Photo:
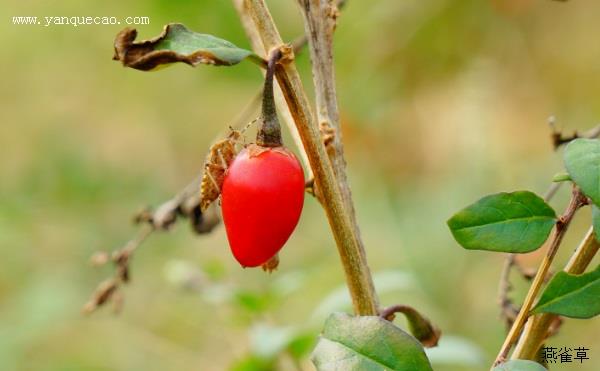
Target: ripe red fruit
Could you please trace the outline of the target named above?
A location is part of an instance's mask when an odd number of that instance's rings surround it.
[[[221,193],[223,219],[232,254],[243,267],[254,267],[264,264],[282,248],[297,225],[303,205],[304,193],[304,174],[301,166],[294,154],[282,146],[271,148],[251,145],[238,154],[226,172]]]

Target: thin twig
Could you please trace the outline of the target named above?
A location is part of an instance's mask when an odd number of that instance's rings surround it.
[[[572,141],[579,138],[595,138],[600,136],[600,125],[593,128],[582,134],[580,134],[575,130],[571,136],[565,136],[560,130],[556,129],[554,120],[552,117],[549,121],[552,131],[552,142],[554,149],[558,149],[559,147]]]
[[[552,129],[552,133],[551,137],[554,148],[557,149],[562,145],[569,143],[569,142],[578,138],[583,138],[594,139],[600,137],[600,124],[587,131],[584,134],[580,135],[576,132],[571,136],[563,136],[562,132],[555,128],[555,123],[552,117],[549,121]],[[546,193],[544,198],[547,199],[553,198],[554,196],[562,186],[566,182],[557,182],[552,184]]]
[[[134,218],[135,223],[142,225],[135,237],[130,240],[121,248],[113,252],[110,256],[105,252],[97,252],[91,257],[92,264],[97,266],[112,262],[115,268],[115,272],[112,277],[99,284],[89,301],[84,305],[83,312],[87,314],[92,312],[102,305],[111,301],[121,285],[130,282],[130,263],[135,251],[156,231],[167,231],[174,225],[179,216],[189,219],[193,229],[197,234],[209,233],[220,221],[217,211],[216,206],[212,206],[202,214],[200,210],[199,197],[200,178],[196,178],[174,197],[164,202],[153,211],[147,209],[137,214]]]
[[[512,288],[510,281],[510,273],[511,269],[515,263],[516,255],[509,252],[506,256],[504,264],[501,273],[498,291],[498,304],[501,309],[501,317],[505,320],[508,331],[512,325],[518,313],[518,309],[508,295]]]
[[[533,304],[545,279],[551,264],[573,217],[578,209],[583,205],[587,204],[588,200],[577,187],[574,187],[572,196],[568,206],[564,213],[559,218],[556,223],[547,253],[542,261],[526,297],[522,306],[506,338],[494,363],[494,365],[504,362],[511,348],[515,344],[528,317]]]

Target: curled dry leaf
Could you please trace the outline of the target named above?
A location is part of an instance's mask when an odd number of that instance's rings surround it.
[[[201,187],[203,176],[199,176],[172,199],[165,201],[154,210],[149,207],[145,208],[134,216],[134,222],[137,224],[147,224],[155,230],[169,230],[177,221],[179,216],[189,219],[193,231],[198,234],[203,234],[210,233],[220,222],[220,217],[216,206],[211,208],[201,209],[201,196],[197,189]]]
[[[211,232],[221,221],[220,216],[217,205],[213,204],[203,211],[201,209],[199,202],[197,202],[194,207],[189,210],[186,214],[189,218],[192,229],[195,233],[200,234],[206,234]],[[201,197],[198,195],[198,199]]]
[[[212,145],[209,151],[204,167],[204,171],[200,188],[200,209],[204,212],[212,202],[214,202],[220,195],[225,173],[225,172],[237,154],[236,143],[238,143],[242,136],[241,132],[236,130],[232,130],[228,137]]]
[[[418,311],[412,307],[407,305],[396,305],[383,309],[379,316],[392,322],[395,317],[395,313],[400,313],[404,314],[407,320],[408,326],[411,334],[420,341],[423,346],[428,347],[436,347],[441,336],[441,330],[436,326],[427,318]]]
[[[207,64],[221,66],[230,66],[238,63],[245,59],[251,60],[258,64],[263,65],[264,61],[252,52],[238,47],[230,42],[211,35],[193,32],[181,24],[174,23],[166,25],[160,35],[150,40],[136,41],[137,30],[132,28],[125,28],[117,34],[114,45],[115,53],[113,59],[121,61],[124,66],[145,71],[152,70],[160,66],[180,62],[195,66],[199,64]]]

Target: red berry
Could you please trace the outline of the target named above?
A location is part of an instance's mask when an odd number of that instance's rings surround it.
[[[229,243],[234,256],[243,267],[255,267],[265,263],[276,254],[284,245],[297,225],[303,205],[304,193],[304,175],[301,165],[293,153],[283,147],[270,148],[252,145],[238,153],[226,172],[221,193],[223,218]]]

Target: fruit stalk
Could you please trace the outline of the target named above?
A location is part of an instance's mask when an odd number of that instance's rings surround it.
[[[305,165],[306,175],[306,179],[313,179],[314,175],[310,167],[308,157],[304,148],[293,118],[290,112],[282,92],[278,84],[274,84],[276,105],[278,108],[278,113],[282,122],[288,129],[291,137],[298,151],[303,164]],[[264,53],[264,48],[260,37],[252,19],[248,13],[244,9],[244,0],[232,0],[233,4],[240,19],[244,31],[250,42],[253,51],[258,55]],[[294,43],[294,52],[301,50],[304,46],[306,42],[301,42],[307,38],[303,35],[298,37]],[[266,71],[262,70],[263,76]]]
[[[262,106],[262,114],[258,127],[256,143],[261,146],[266,147],[277,147],[282,146],[281,128],[278,120],[274,98],[273,81],[277,63],[281,58],[281,51],[278,48],[271,53],[268,60],[263,91]]]

